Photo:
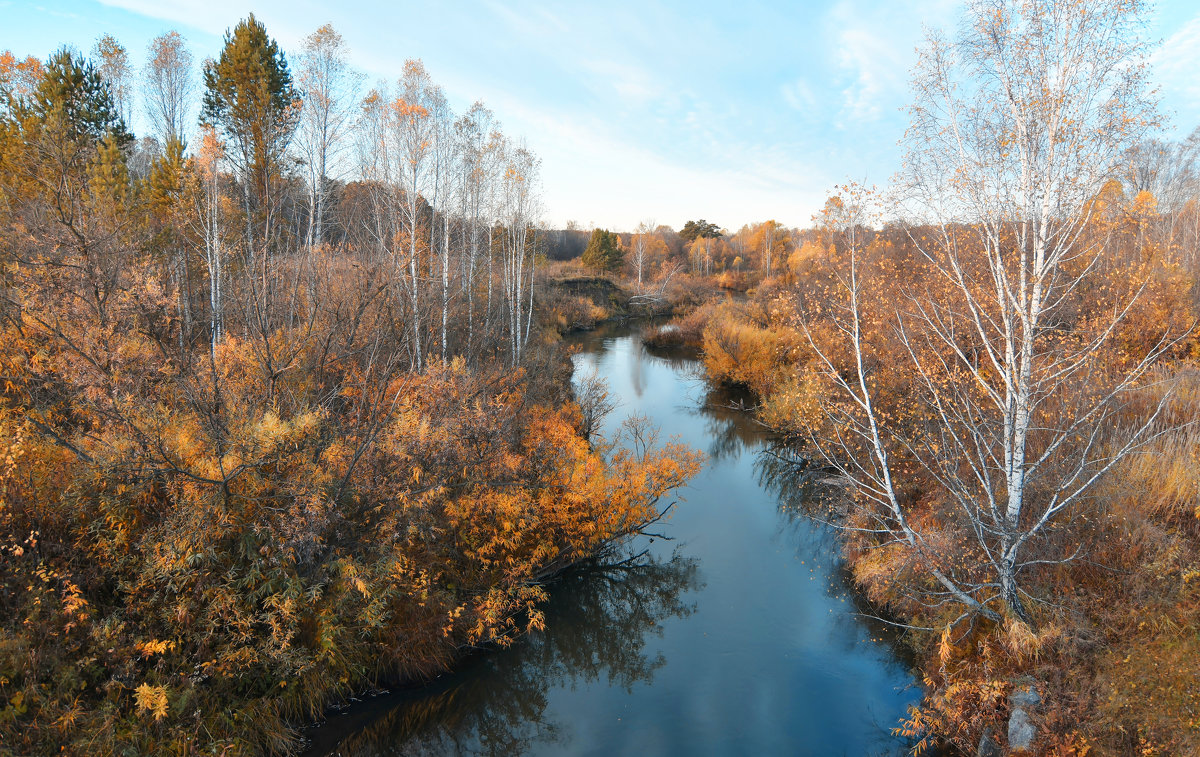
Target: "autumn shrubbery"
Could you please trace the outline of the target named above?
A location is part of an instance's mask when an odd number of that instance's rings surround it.
[[[981,727],[990,723],[993,733],[1002,733],[1008,712],[1004,699],[1023,675],[1037,682],[1048,702],[1040,716],[1043,753],[1057,755],[1193,754],[1200,750],[1200,723],[1195,714],[1200,698],[1195,628],[1200,621],[1200,524],[1195,505],[1196,432],[1193,426],[1180,427],[1179,419],[1196,417],[1197,377],[1194,368],[1186,363],[1155,376],[1166,383],[1149,386],[1143,401],[1148,405],[1170,387],[1175,393],[1170,416],[1157,427],[1164,434],[1119,464],[1086,505],[1077,509],[1057,538],[1082,551],[1086,558],[1034,572],[1030,589],[1054,598],[1033,629],[1011,618],[1003,625],[981,622],[968,632],[914,632],[913,643],[922,654],[929,696],[911,723],[962,746],[977,742]],[[851,550],[856,575],[879,601],[888,603],[914,622],[935,627],[946,615],[920,606],[898,604],[894,588],[905,579],[892,573],[897,566],[859,560]],[[1121,444],[1123,431],[1115,432],[1109,444]]]
[[[379,388],[344,374],[336,407],[316,405],[311,368],[271,389],[247,345],[232,337],[215,351],[218,378],[199,365],[198,385],[217,380],[223,388],[217,417],[200,412],[171,384],[120,401],[127,423],[115,424],[68,450],[47,440],[10,392],[2,415],[5,445],[0,518],[4,623],[0,631],[0,742],[20,751],[157,752],[222,746],[236,752],[283,752],[296,743],[286,725],[319,716],[328,701],[386,678],[425,676],[446,666],[462,646],[506,642],[522,629],[539,625],[540,580],[657,517],[656,500],[694,471],[695,459],[677,446],[634,452],[593,450],[578,434],[578,410],[560,398],[555,411],[529,398],[523,373],[469,369],[460,361],[431,367],[424,375],[399,374]],[[365,428],[351,421],[381,410],[369,406],[381,395],[396,400],[385,421]],[[227,427],[226,446],[218,449],[205,426],[218,421]]]
[[[670,278],[665,291],[666,299],[673,314],[685,317],[696,309],[721,300],[725,298],[720,291],[708,278],[695,274],[680,272]]]
[[[677,347],[684,346],[697,349],[701,346],[705,327],[711,318],[714,311],[720,304],[711,301],[693,308],[665,323],[655,323],[645,329],[642,335],[642,342],[651,347]]]
[[[504,644],[544,621],[538,608],[549,576],[620,541],[659,516],[658,501],[698,469],[697,455],[676,444],[659,445],[639,422],[621,439],[584,438],[582,412],[569,393],[569,363],[532,328],[528,289],[532,275],[485,278],[502,264],[530,264],[525,227],[504,230],[509,259],[497,248],[441,264],[442,279],[408,280],[438,264],[424,227],[364,239],[351,233],[370,225],[347,221],[339,244],[304,244],[286,230],[303,225],[272,202],[297,187],[268,162],[253,187],[226,169],[211,130],[194,156],[176,147],[132,173],[107,89],[90,67],[65,50],[54,58],[33,93],[0,101],[0,754],[283,754],[299,747],[297,727],[322,714],[327,704],[382,681],[419,678],[444,669],[465,648]],[[341,219],[363,211],[347,199]],[[388,186],[356,187],[390,197]]]
[[[746,273],[742,271],[724,270],[713,276],[713,281],[715,285],[722,289],[734,291],[745,292],[751,285],[750,279]]]
[[[763,306],[756,300],[748,304],[726,303],[715,310],[702,329],[703,363],[711,381],[749,388],[759,399],[759,416],[779,433],[801,444],[804,432],[819,416],[818,397],[823,388],[812,370],[813,355],[806,336],[779,317],[778,306],[770,299]]]
[[[540,307],[539,321],[561,334],[579,330],[589,330],[612,315],[609,310],[595,303],[591,297],[575,295],[549,287],[550,291]]]
[[[740,304],[728,303],[715,310],[703,333],[704,363],[709,377],[718,382],[744,386],[763,396],[771,396],[784,379],[784,374],[796,360],[801,347],[801,336],[792,331],[774,326],[765,311],[757,304]]]
[[[627,318],[675,316],[674,325],[681,327],[683,343],[699,344],[703,327],[709,316],[696,312],[713,307],[728,296],[711,278],[680,272],[666,265],[654,280],[647,280],[640,290],[635,281],[612,274],[589,271],[575,261],[551,263],[539,276],[539,295],[538,319],[541,324],[561,335],[575,330],[590,330],[603,321],[615,318]],[[670,337],[675,344],[681,341]]]
[[[1165,370],[1157,377],[1165,383],[1147,390],[1151,396],[1172,389],[1171,413],[1158,427],[1162,434],[1123,462],[1097,494],[1109,517],[1107,538],[1099,562],[1112,572],[1093,571],[1080,583],[1095,614],[1094,633],[1099,637],[1092,692],[1095,706],[1106,722],[1115,724],[1129,748],[1157,754],[1182,754],[1200,751],[1200,668],[1196,663],[1200,649],[1195,630],[1200,624],[1200,517],[1196,499],[1200,442],[1195,425],[1178,425],[1179,420],[1193,421],[1200,413],[1200,376],[1191,364]]]

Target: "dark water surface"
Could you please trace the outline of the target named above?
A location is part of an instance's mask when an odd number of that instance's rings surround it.
[[[632,564],[576,570],[552,585],[545,632],[525,637],[510,649],[479,655],[426,687],[390,693],[356,705],[309,732],[313,755],[853,755],[901,755],[908,750],[889,731],[921,693],[886,630],[863,619],[838,565],[836,544],[830,530],[804,516],[804,494],[791,471],[769,453],[770,439],[746,414],[722,406],[729,398],[709,395],[695,361],[643,348],[636,330],[614,327],[578,338],[577,377],[595,369],[620,403],[608,421],[609,432],[630,412],[650,416],[665,438],[673,435],[708,454],[704,469],[682,493],[685,500],[659,529],[673,540],[641,538],[632,548],[650,553]]]

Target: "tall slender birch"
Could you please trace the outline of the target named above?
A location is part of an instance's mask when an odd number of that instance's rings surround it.
[[[223,216],[221,180],[225,149],[214,130],[205,127],[201,132],[194,160],[195,174],[197,185],[193,188],[194,216],[203,246],[203,255],[209,279],[210,344],[214,347],[223,339],[225,327],[224,290],[225,274],[224,269],[226,254],[223,232],[224,221]]]
[[[540,160],[523,144],[518,144],[511,151],[506,162],[502,191],[503,222],[505,229],[502,244],[502,281],[507,315],[511,361],[514,367],[519,364],[528,337],[533,301],[533,286],[536,259],[531,233],[538,211],[538,198],[537,183]]]
[[[306,237],[309,246],[320,246],[324,240],[324,224],[327,214],[327,196],[331,176],[342,172],[340,158],[358,99],[358,90],[362,77],[349,66],[347,45],[341,35],[327,23],[305,38],[297,60],[297,88],[303,102],[296,138],[297,148],[306,169],[308,189],[309,211]]]
[[[181,35],[176,31],[170,31],[152,39],[147,48],[147,59],[142,75],[142,94],[143,106],[152,130],[165,145],[172,140],[186,141],[188,127],[191,122],[192,100],[196,86],[193,57]]]
[[[133,97],[132,70],[126,49],[116,38],[109,34],[103,34],[95,43],[91,55],[101,77],[108,85],[111,96],[118,115],[125,125],[129,126],[131,120]]]
[[[400,193],[400,205],[408,251],[406,265],[415,368],[419,371],[423,365],[422,325],[420,319],[420,256],[426,237],[422,227],[427,204],[425,197],[432,179],[432,157],[435,126],[430,109],[434,85],[420,60],[407,60],[399,86],[399,95],[393,104],[393,129]]]
[[[840,324],[858,362],[842,375],[828,359],[829,375],[853,401],[854,412],[842,416],[842,428],[869,442],[874,467],[842,462],[861,491],[882,504],[880,529],[924,554],[947,595],[970,609],[995,616],[1002,610],[1030,624],[1034,615],[1020,576],[1035,566],[1077,559],[1079,551],[1047,537],[1073,509],[1084,505],[1094,484],[1150,436],[1166,399],[1136,415],[1127,406],[1152,365],[1171,345],[1171,336],[1120,366],[1099,361],[1140,290],[1135,287],[1100,323],[1071,323],[1072,298],[1096,273],[1102,244],[1087,233],[1098,193],[1121,169],[1123,155],[1155,123],[1154,107],[1146,91],[1142,31],[1145,6],[1137,0],[976,0],[969,5],[959,38],[952,41],[931,33],[916,68],[906,160],[897,207],[929,272],[929,292],[915,292],[894,321],[930,422],[914,430],[889,425],[874,404],[858,308],[856,271],[851,269],[849,314]],[[939,496],[963,515],[964,528],[973,536],[979,562],[951,574],[904,515],[888,450],[916,461],[936,485]]]
[[[492,136],[499,132],[492,113],[481,102],[477,102],[455,122],[455,134],[460,159],[461,181],[458,187],[459,211],[462,221],[465,251],[461,273],[467,306],[467,341],[464,349],[470,355],[475,341],[476,317],[476,278],[480,269],[480,258],[484,250],[484,233],[491,228],[489,187],[492,181],[497,142]]]

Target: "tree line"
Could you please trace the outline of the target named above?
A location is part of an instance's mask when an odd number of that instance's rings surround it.
[[[426,353],[475,358],[501,329],[510,361],[515,366],[530,337],[532,285],[540,246],[538,159],[522,140],[506,137],[493,113],[480,101],[457,117],[420,61],[409,60],[396,83],[381,82],[363,93],[363,76],[352,67],[345,39],[328,25],[307,36],[292,62],[252,15],[227,33],[221,54],[197,70],[193,54],[177,31],[162,35],[150,42],[143,71],[135,75],[126,50],[112,36],[101,37],[89,61],[64,48],[45,63],[5,54],[0,71],[7,112],[13,125],[55,106],[38,90],[42,75],[88,83],[62,94],[73,99],[62,106],[85,114],[92,135],[112,140],[121,152],[120,171],[154,186],[158,201],[171,204],[172,263],[181,282],[177,316],[190,344],[201,334],[217,343],[231,307],[261,330],[291,316],[273,283],[276,267],[323,249],[353,250],[405,273],[406,289],[396,291],[408,312],[409,363],[419,368]],[[139,106],[149,131],[137,141],[128,133],[131,116]]]

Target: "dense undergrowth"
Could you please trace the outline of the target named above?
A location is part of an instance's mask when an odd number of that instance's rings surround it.
[[[445,667],[462,646],[506,642],[523,628],[540,626],[541,579],[658,516],[655,501],[694,470],[695,460],[675,445],[645,453],[593,451],[578,433],[578,410],[562,396],[555,411],[527,394],[522,375],[481,375],[452,364],[388,387],[404,397],[369,449],[342,416],[314,408],[267,401],[257,380],[226,392],[230,407],[241,407],[232,436],[239,439],[219,460],[203,441],[200,420],[186,411],[164,420],[149,451],[124,428],[79,449],[90,461],[43,440],[18,410],[5,412],[4,529],[4,625],[0,654],[1,688],[8,703],[0,727],[4,746],[19,753],[52,751],[165,753],[179,751],[282,752],[295,746],[293,725],[318,716],[329,701],[381,680],[426,676]],[[223,465],[241,469],[224,484],[207,480]],[[352,401],[341,412],[353,417],[362,408]],[[151,411],[171,400],[157,393]]]

